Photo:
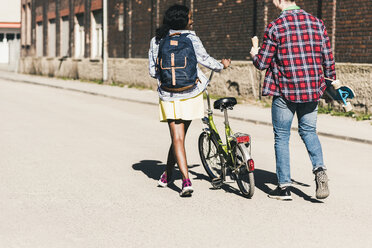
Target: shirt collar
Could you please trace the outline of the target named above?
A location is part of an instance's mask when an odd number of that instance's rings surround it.
[[[282,11],[282,13],[286,11],[293,10],[297,10],[302,9],[298,6],[294,5],[295,6],[291,6],[286,8]]]
[[[169,34],[179,33],[183,33],[181,34],[186,33],[194,34],[195,36],[195,31],[189,30],[176,30],[170,29],[169,32]]]

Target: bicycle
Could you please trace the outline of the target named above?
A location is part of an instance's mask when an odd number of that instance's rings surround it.
[[[230,173],[231,178],[236,181],[241,192],[245,197],[250,198],[253,196],[255,190],[254,169],[254,162],[251,156],[251,136],[243,133],[233,133],[230,127],[228,118],[227,109],[232,110],[237,103],[237,99],[233,97],[221,98],[214,102],[214,109],[218,109],[224,112],[224,120],[226,140],[226,144],[223,144],[213,119],[213,112],[211,108],[210,100],[208,91],[205,90],[208,105],[207,116],[202,119],[202,122],[208,126],[202,130],[204,131],[199,136],[198,144],[199,152],[203,166],[211,180],[212,186],[217,189],[221,187],[226,180],[227,173]],[[213,76],[213,72],[212,70],[209,80],[210,82]]]

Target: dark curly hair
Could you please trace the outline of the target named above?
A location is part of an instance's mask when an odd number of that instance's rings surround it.
[[[176,4],[168,8],[164,15],[163,22],[162,26],[157,29],[156,32],[156,40],[159,41],[167,35],[170,29],[177,30],[182,30],[186,28],[188,24],[189,20],[189,11],[190,11],[188,7],[183,5]]]

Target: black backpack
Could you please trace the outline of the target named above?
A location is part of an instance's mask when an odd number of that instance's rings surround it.
[[[170,92],[180,92],[191,89],[195,86],[198,81],[197,72],[197,60],[194,48],[191,40],[186,36],[189,34],[174,33],[176,34],[168,35],[160,41],[157,62],[157,69],[159,73],[161,85],[159,86],[164,90]]]

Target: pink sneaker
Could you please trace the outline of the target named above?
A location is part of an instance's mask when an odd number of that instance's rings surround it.
[[[161,175],[161,176],[158,182],[158,185],[161,187],[167,187],[170,182],[171,184],[171,178],[167,176],[166,171]]]
[[[192,195],[193,191],[192,185],[190,179],[185,179],[184,181],[183,179],[182,187],[182,191],[180,192],[180,196],[183,197],[187,197]]]

